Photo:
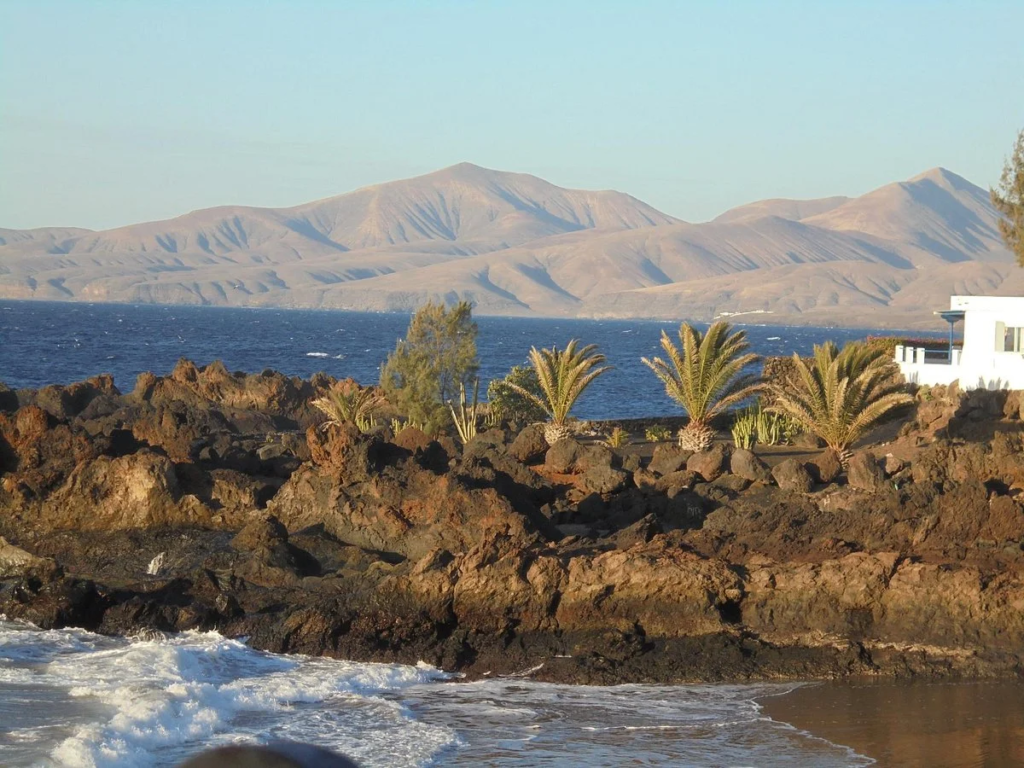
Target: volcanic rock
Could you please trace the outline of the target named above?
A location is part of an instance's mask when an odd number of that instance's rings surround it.
[[[809,493],[813,487],[813,480],[804,465],[796,459],[790,458],[781,462],[773,468],[771,475],[781,489],[787,491],[801,493]]]

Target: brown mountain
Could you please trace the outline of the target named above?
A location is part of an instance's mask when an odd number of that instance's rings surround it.
[[[1017,293],[1024,283],[997,234],[995,213],[984,190],[941,168],[854,198],[834,197],[817,200],[768,200],[742,206],[701,225],[681,222],[625,194],[562,189],[536,177],[462,164],[424,176],[380,185],[291,208],[222,207],[197,211],[168,221],[146,223],[100,232],[56,228],[26,231],[0,230],[0,296],[11,298],[407,310],[429,298],[471,298],[481,313],[712,319],[723,314],[754,313],[766,322],[911,326],[932,323],[931,310],[946,305],[951,292]]]

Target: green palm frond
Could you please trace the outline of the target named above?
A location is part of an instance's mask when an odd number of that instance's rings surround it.
[[[662,332],[661,342],[667,361],[659,357],[641,359],[664,384],[667,394],[684,408],[694,427],[707,425],[716,415],[752,396],[763,388],[757,375],[743,373],[746,368],[759,360],[758,355],[748,352],[749,346],[744,331],[733,331],[728,323],[716,322],[704,334],[687,323],[680,325],[678,348],[666,332]]]
[[[375,417],[387,404],[386,398],[375,388],[361,388],[357,385],[345,386],[342,382],[338,382],[321,397],[313,400],[312,404],[328,417],[323,427],[333,424],[354,424],[361,432],[366,432],[376,424]]]
[[[592,344],[578,348],[578,340],[574,339],[569,342],[564,350],[531,348],[529,355],[529,360],[537,375],[542,397],[510,381],[507,386],[544,409],[554,424],[564,424],[575,402],[587,387],[599,376],[610,370],[612,366],[604,366],[605,356],[597,352],[597,346]]]
[[[821,437],[830,448],[841,454],[889,412],[913,401],[898,379],[897,370],[883,350],[860,343],[846,344],[841,351],[832,341],[815,347],[810,359],[793,356],[798,377],[789,390],[778,384],[772,386],[775,397],[773,409],[794,418],[804,429]]]

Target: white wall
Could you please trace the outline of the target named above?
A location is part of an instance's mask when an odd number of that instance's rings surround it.
[[[901,372],[908,383],[931,386],[938,385],[947,385],[961,378],[961,368],[959,364],[961,353],[959,349],[954,350],[954,361],[953,365],[935,361],[924,363],[924,348],[917,348],[896,346],[896,361],[899,365]]]
[[[997,325],[1001,323],[1009,327],[1024,327],[1024,297],[953,296],[951,300],[951,309],[964,309],[963,346],[959,382],[963,389],[983,388],[990,389],[1024,389],[1024,353],[1002,351],[1003,339],[997,336]]]
[[[999,326],[1024,328],[1024,297],[952,296],[951,309],[965,311],[962,327],[963,340],[962,351],[958,356],[954,351],[953,363],[934,362],[924,363],[923,350],[897,347],[896,360],[908,382],[924,385],[945,385],[957,380],[962,389],[1024,389],[1024,352],[1003,352],[1003,338],[999,331]]]

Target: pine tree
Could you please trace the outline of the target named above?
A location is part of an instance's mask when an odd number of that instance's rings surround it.
[[[429,434],[435,434],[446,425],[451,418],[448,403],[457,398],[461,387],[470,386],[479,368],[476,349],[477,326],[472,320],[470,302],[461,302],[447,308],[443,303],[428,302],[413,315],[404,340],[400,340],[382,368],[381,385],[389,400],[402,414]]]
[[[999,222],[999,230],[1007,246],[1015,255],[1019,265],[1024,266],[1024,129],[1018,135],[1011,157],[1006,160],[998,188],[990,191],[992,203],[1002,215]]]

